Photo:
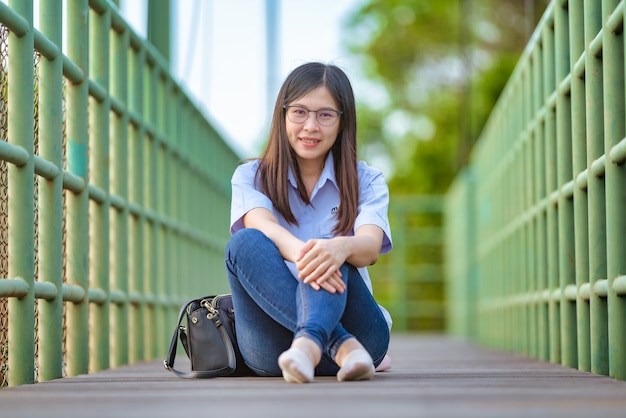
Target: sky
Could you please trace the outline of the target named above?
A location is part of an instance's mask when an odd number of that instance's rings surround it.
[[[342,45],[342,29],[350,12],[357,10],[365,0],[278,0],[277,55],[277,73],[273,76],[275,88],[268,97],[265,0],[173,0],[171,52],[172,72],[177,80],[241,158],[258,157],[264,143],[271,116],[268,109],[269,100],[273,104],[277,90],[284,79],[293,68],[308,61],[321,61],[337,65],[344,69],[354,84],[359,73]],[[146,36],[146,23],[145,0],[121,0],[120,7],[123,14],[139,35]]]

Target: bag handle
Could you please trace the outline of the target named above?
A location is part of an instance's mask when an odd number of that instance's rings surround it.
[[[205,371],[197,371],[183,372],[174,368],[174,364],[175,360],[181,324],[186,312],[187,306],[196,299],[192,299],[183,305],[179,313],[178,321],[170,345],[167,358],[164,361],[164,368],[182,378],[211,378],[225,376],[232,373],[236,368],[236,360],[235,351],[229,336],[220,319],[218,314],[212,316],[212,320],[215,324],[225,344],[228,357],[228,366],[220,369]]]

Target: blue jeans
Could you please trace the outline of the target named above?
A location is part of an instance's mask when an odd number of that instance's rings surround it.
[[[227,246],[225,259],[236,317],[236,335],[242,355],[247,365],[257,374],[263,376],[281,376],[281,371],[277,362],[278,356],[289,347],[296,337],[307,337],[318,344],[322,352],[322,358],[314,373],[318,375],[336,375],[338,367],[334,360],[338,349],[348,339],[354,337],[365,347],[377,365],[381,362],[388,349],[390,335],[387,323],[378,305],[355,267],[346,263],[341,268],[342,278],[348,286],[343,294],[336,293],[332,294],[324,290],[317,291],[294,277],[284,261],[275,244],[257,229],[242,229],[232,236]]]

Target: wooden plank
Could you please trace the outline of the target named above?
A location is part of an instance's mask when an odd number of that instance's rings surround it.
[[[198,416],[259,417],[496,417],[623,417],[626,409],[626,383],[513,354],[488,350],[446,336],[393,334],[391,351],[393,370],[377,374],[372,381],[339,383],[332,377],[317,378],[314,383],[303,385],[287,384],[280,378],[222,378],[210,380],[182,380],[164,370],[160,361],[138,364],[92,374],[0,390],[0,416],[5,417],[36,418],[111,417],[117,418]]]

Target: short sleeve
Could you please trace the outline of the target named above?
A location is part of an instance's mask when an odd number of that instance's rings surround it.
[[[230,224],[230,233],[233,234],[239,230],[244,228],[243,217],[246,213],[255,208],[265,208],[273,212],[273,206],[270,199],[255,187],[255,182],[256,170],[258,166],[258,159],[238,166],[233,175],[231,181],[232,190]]]
[[[379,226],[384,232],[381,254],[385,254],[392,250],[392,242],[391,233],[388,216],[389,196],[389,191],[388,186],[381,171],[367,166],[364,162],[359,162],[359,170],[360,193],[357,217],[355,223],[355,232],[361,225],[371,224]]]

